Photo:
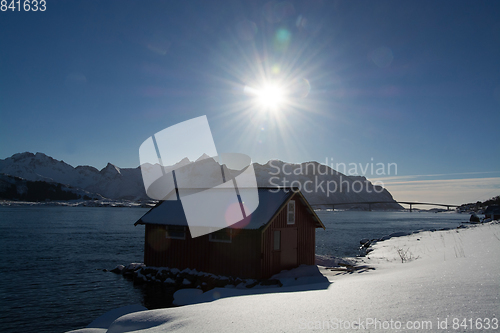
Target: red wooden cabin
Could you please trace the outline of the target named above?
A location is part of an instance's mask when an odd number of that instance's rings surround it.
[[[161,201],[134,224],[145,224],[145,243],[144,262],[147,266],[164,267],[183,269],[188,268],[220,275],[247,278],[268,278],[282,270],[294,268],[302,264],[311,265],[315,264],[315,228],[325,228],[323,224],[302,194],[289,188],[259,188],[259,206],[252,214],[241,221],[228,227],[200,237],[191,238],[181,201]]]

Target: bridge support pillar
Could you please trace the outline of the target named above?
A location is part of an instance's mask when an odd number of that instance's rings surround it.
[[[412,212],[412,204],[410,204],[410,212]]]

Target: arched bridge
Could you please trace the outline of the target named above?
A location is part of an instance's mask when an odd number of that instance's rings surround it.
[[[446,207],[448,211],[451,207],[460,207],[457,205],[448,204],[434,203],[419,202],[401,201],[372,201],[368,202],[364,201],[366,202],[354,202],[336,203],[330,204],[314,205],[312,206],[330,207],[335,210],[335,206],[344,205],[354,205],[367,204],[370,211],[372,210],[372,205],[377,204],[382,204],[382,203],[386,204],[395,203],[402,204],[406,204],[410,206],[409,210],[412,212],[412,209],[414,205],[426,205]]]

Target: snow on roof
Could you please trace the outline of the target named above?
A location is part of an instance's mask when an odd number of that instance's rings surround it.
[[[289,188],[258,188],[259,198],[259,204],[256,210],[250,215],[241,221],[231,226],[232,228],[243,229],[258,229],[265,225],[280,211],[282,206],[287,203],[295,193],[299,194],[300,199],[304,202],[316,222],[317,227],[324,227],[319,219],[302,195]],[[188,226],[182,205],[181,200],[169,200],[161,202],[149,211],[136,222],[136,224],[154,224],[165,225]]]

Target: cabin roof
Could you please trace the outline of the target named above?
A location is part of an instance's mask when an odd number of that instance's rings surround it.
[[[298,197],[306,207],[315,222],[316,227],[325,228],[321,221],[307,201],[297,189],[287,188],[270,188],[258,187],[259,199],[259,204],[256,210],[250,215],[238,223],[231,225],[231,228],[255,230],[259,229],[267,225],[293,197]],[[150,224],[165,225],[188,226],[182,205],[181,200],[170,200],[166,201],[161,201],[154,207],[141,217],[135,224]]]

